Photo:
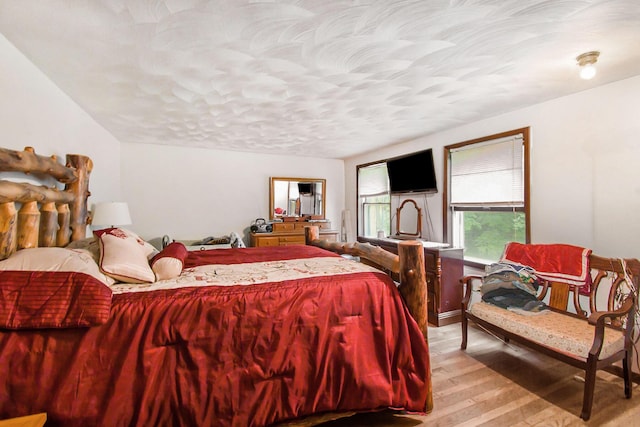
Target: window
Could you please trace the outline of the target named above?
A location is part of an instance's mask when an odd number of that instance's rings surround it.
[[[529,241],[530,230],[529,219],[529,127],[445,147],[445,166],[448,185],[445,185],[444,198],[446,211],[444,215],[446,240],[457,247],[463,247],[465,259],[468,263],[485,264],[498,261],[507,242],[514,241],[525,243]]]
[[[358,231],[358,235],[366,237],[376,237],[379,231],[383,231],[385,236],[390,234],[390,223],[391,219],[390,212],[390,203],[389,184],[385,162],[380,162],[374,164],[359,166],[357,171],[358,189],[358,206],[359,212]]]

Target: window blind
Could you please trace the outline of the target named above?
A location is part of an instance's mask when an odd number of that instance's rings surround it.
[[[389,184],[387,172],[386,163],[383,162],[368,166],[359,168],[358,183],[358,193],[360,197],[374,196],[386,194],[389,192]]]
[[[524,161],[523,134],[503,138],[462,147],[450,151],[451,190],[450,204],[457,207],[484,205],[507,206],[524,206]]]

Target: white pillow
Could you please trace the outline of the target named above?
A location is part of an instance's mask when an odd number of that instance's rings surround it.
[[[116,228],[110,228],[93,232],[98,238],[100,246],[100,270],[105,274],[119,281],[129,283],[151,283],[155,281],[155,275],[150,266],[147,256],[151,253],[145,245],[143,240],[132,233],[126,233],[124,230]]]
[[[70,249],[54,247],[39,247],[19,250],[7,259],[0,261],[0,270],[23,271],[51,271],[78,272],[90,275],[108,285],[114,284],[115,280],[102,273],[89,251],[84,249]]]
[[[142,247],[144,253],[148,260],[149,260],[159,253],[158,249],[151,244],[140,237],[135,233],[130,230],[123,228],[117,228],[120,230],[128,237],[135,239]]]

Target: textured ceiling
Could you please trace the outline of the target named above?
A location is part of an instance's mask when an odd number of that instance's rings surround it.
[[[640,75],[640,0],[419,0],[353,1],[339,0],[207,1],[195,0],[0,0],[0,32],[66,93],[120,141],[326,157],[343,158],[631,76]],[[589,81],[579,80],[575,56],[589,50],[601,50],[597,77]]]

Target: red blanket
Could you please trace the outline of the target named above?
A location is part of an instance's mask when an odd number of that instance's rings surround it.
[[[587,292],[591,282],[589,260],[592,250],[580,247],[564,244],[525,244],[510,242],[505,248],[502,258],[502,262],[509,262],[528,266],[534,269],[538,277],[551,281],[567,283],[587,287],[583,290]]]
[[[382,273],[360,273],[334,276],[244,286],[188,288],[114,295],[109,319],[102,325],[83,329],[15,331],[0,330],[0,419],[47,411],[49,426],[263,426],[320,412],[369,410],[391,407],[423,412],[431,398],[429,352],[423,336],[405,307],[393,282]],[[189,262],[194,265],[209,257],[248,262],[279,256],[318,256],[318,249],[295,247],[282,254],[283,248],[247,250],[213,250],[208,254],[196,252]]]

